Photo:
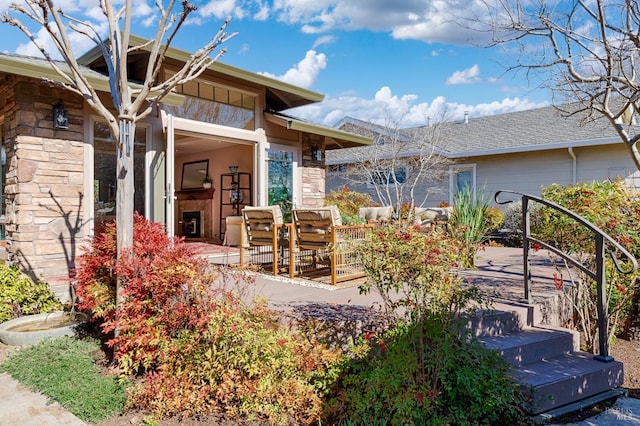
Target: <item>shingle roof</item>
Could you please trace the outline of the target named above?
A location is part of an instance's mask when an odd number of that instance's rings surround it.
[[[591,121],[584,121],[582,116],[577,115],[569,116],[564,115],[554,106],[477,118],[471,118],[467,121],[451,122],[442,123],[440,148],[448,157],[455,158],[515,152],[522,152],[575,146],[621,143],[612,125],[604,118]],[[338,164],[350,162],[355,158],[361,158],[362,153],[355,151],[361,148],[353,148],[327,152],[327,164]],[[427,129],[423,127],[414,130]]]

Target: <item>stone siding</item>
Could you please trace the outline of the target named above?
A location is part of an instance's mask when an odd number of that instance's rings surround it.
[[[8,92],[5,107],[11,106],[12,113],[5,115],[7,163],[6,202],[6,243],[9,261],[24,270],[35,279],[65,277],[73,273],[79,244],[84,239],[82,207],[84,173],[83,160],[83,106],[82,99],[72,94],[51,87],[36,80],[16,78],[12,86],[2,88]],[[69,128],[65,130],[53,129],[53,105],[62,101],[69,116]],[[68,285],[60,284],[54,289],[64,298]]]
[[[324,206],[325,194],[325,175],[324,152],[324,145],[322,140],[311,140],[313,137],[318,138],[318,136],[303,134],[302,155],[302,166],[300,170],[302,185],[302,198],[301,203],[302,207],[320,207]],[[312,144],[322,151],[322,159],[314,158],[312,154]]]

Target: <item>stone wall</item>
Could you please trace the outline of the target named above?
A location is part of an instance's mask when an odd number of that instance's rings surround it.
[[[303,134],[302,142],[302,165],[301,169],[302,191],[302,199],[301,205],[304,207],[320,207],[324,206],[325,192],[325,178],[324,155],[324,144],[322,140],[312,140],[311,138],[318,138],[318,136],[306,134]],[[314,147],[321,150],[322,154],[321,158],[316,158],[312,155]]]
[[[24,270],[34,278],[52,279],[56,277],[67,277],[73,272],[80,245],[84,238],[82,208],[84,170],[83,165],[83,107],[82,98],[49,86],[33,79],[16,78],[8,93],[6,105],[13,105],[10,120],[5,114],[7,162],[6,209],[6,242],[9,261]],[[69,128],[65,130],[54,129],[52,119],[52,106],[62,101],[69,116]],[[57,289],[62,297],[68,286],[62,283]]]

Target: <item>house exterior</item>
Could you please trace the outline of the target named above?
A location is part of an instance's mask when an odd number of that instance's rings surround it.
[[[565,117],[554,106],[541,108],[479,118],[469,118],[456,122],[441,123],[436,147],[437,153],[450,161],[443,178],[437,181],[427,182],[417,191],[422,195],[426,189],[432,189],[425,206],[435,206],[445,203],[452,204],[455,192],[463,186],[469,185],[486,198],[492,201],[496,190],[511,190],[539,196],[543,187],[555,184],[568,185],[587,181],[622,178],[631,187],[640,189],[640,175],[626,149],[609,122],[603,119],[586,122],[577,115]],[[345,174],[353,160],[365,152],[372,153],[372,147],[364,148],[351,148],[327,153],[327,190],[335,190],[348,183]],[[431,126],[426,126],[399,130],[405,138],[427,131]],[[340,127],[357,133],[357,120],[347,119],[340,122]],[[372,194],[372,185],[361,184],[351,189]],[[364,127],[361,133],[370,134],[372,127]]]
[[[152,115],[137,125],[134,148],[135,176],[134,208],[149,219],[166,224],[168,233],[202,241],[221,242],[225,238],[225,217],[237,215],[243,206],[281,203],[283,207],[324,205],[325,151],[339,147],[371,144],[369,138],[293,118],[283,113],[286,109],[322,101],[321,94],[217,62],[196,80],[178,87]],[[36,278],[45,278],[64,300],[69,284],[56,278],[73,275],[76,261],[81,249],[102,224],[115,217],[115,147],[108,128],[81,97],[50,84],[61,79],[45,60],[0,53],[0,115],[2,173],[0,179],[3,198],[0,220],[0,257]],[[90,51],[79,60],[95,88],[109,97],[109,83],[102,58],[97,51]],[[169,49],[163,77],[177,70],[188,56],[187,52]],[[129,58],[133,79],[143,80],[134,70],[143,68],[147,55],[143,52]],[[67,114],[60,127],[54,121],[54,111]],[[210,188],[202,183],[210,179]]]

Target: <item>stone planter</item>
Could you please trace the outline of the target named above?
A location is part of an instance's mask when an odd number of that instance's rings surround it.
[[[81,324],[87,321],[87,317],[84,313],[53,312],[49,313],[23,316],[0,324],[0,341],[8,345],[15,345],[26,346],[34,344],[47,338],[54,338],[64,336],[74,336],[77,332],[77,327]]]

